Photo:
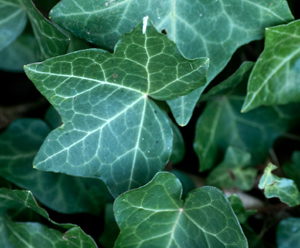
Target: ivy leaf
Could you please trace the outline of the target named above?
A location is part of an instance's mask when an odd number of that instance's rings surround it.
[[[212,187],[203,187],[190,192],[185,201],[181,200],[182,187],[178,179],[172,174],[166,172],[156,173],[156,175],[153,180],[146,185],[138,189],[127,192],[121,195],[115,200],[114,207],[115,218],[121,231],[114,247],[208,247],[213,248],[226,247],[239,248],[248,247],[247,241],[231,208],[227,199],[221,191]]]
[[[30,189],[37,198],[44,204],[50,208],[63,213],[69,213],[88,212],[97,214],[101,211],[107,192],[105,185],[98,179],[88,179],[69,176],[64,174],[39,171],[32,168],[33,159],[46,136],[51,130],[46,123],[41,120],[35,119],[18,119],[11,124],[0,136],[0,170],[1,176],[23,188]]]
[[[300,235],[300,218],[298,218],[290,217],[283,220],[279,223],[277,230],[276,240],[277,242],[278,248],[283,248],[300,247],[300,241],[299,237]]]
[[[217,161],[217,157],[223,157],[226,150],[230,145],[241,149],[251,154],[251,161],[250,165],[264,163],[275,140],[282,134],[295,125],[299,119],[299,104],[294,104],[278,107],[263,107],[245,114],[240,112],[244,100],[244,96],[246,89],[247,79],[251,70],[250,64],[243,64],[233,75],[216,87],[211,96],[214,96],[207,104],[196,125],[196,134],[194,142],[194,149],[198,156],[200,161],[200,171],[204,171],[213,167]],[[247,70],[243,69],[246,65]]]
[[[23,66],[26,64],[32,63],[36,61],[35,51],[36,47],[36,41],[33,35],[27,33],[23,33],[8,47],[2,51],[0,53],[0,57],[4,59],[0,59],[0,69],[2,70],[14,72],[23,72]]]
[[[27,21],[27,16],[30,21],[32,28],[38,44],[38,49],[35,55],[39,60],[43,60],[51,57],[66,53],[69,43],[69,38],[59,30],[48,20],[42,16],[42,15],[35,7],[31,0],[14,0],[10,1],[6,0],[0,0],[1,7],[0,8],[0,31],[1,29],[0,38],[0,51],[11,44],[23,31],[26,25]]]
[[[242,201],[238,195],[236,194],[234,194],[228,197],[229,204],[230,203],[232,208],[240,223],[241,224],[242,224],[246,223],[247,219],[257,211],[255,210],[249,210],[247,211],[244,206]]]
[[[0,52],[2,51],[16,40],[19,35],[23,32],[27,23],[26,13],[20,8],[18,0],[0,0]]]
[[[42,63],[34,64],[25,67],[26,74],[34,83],[37,88],[50,102],[58,110],[64,124],[49,135],[35,158],[34,167],[41,170],[61,172],[71,175],[86,177],[100,177],[107,185],[112,195],[116,196],[123,192],[141,185],[149,181],[157,171],[161,170],[169,159],[172,149],[172,131],[168,121],[164,114],[150,97],[160,100],[167,100],[182,94],[186,94],[205,83],[208,59],[204,58],[193,60],[188,60],[183,57],[174,43],[169,40],[165,35],[158,33],[145,16],[143,23],[138,25],[131,33],[124,35],[116,47],[114,54],[97,49],[92,49],[71,53],[67,55],[49,59]]]
[[[287,204],[292,207],[300,204],[300,193],[298,190],[296,185],[293,180],[284,178],[281,178],[274,175],[271,172],[277,168],[276,166],[270,163],[266,168],[263,175],[260,180],[258,187],[261,189],[264,189],[264,193],[267,198],[271,198],[276,197],[280,199],[283,202]]]
[[[142,1],[132,0],[126,1],[122,0],[108,1],[104,0],[89,2],[82,0],[63,0],[51,10],[50,15],[54,22],[71,31],[74,35],[108,49],[112,49],[118,40],[121,34],[128,32],[139,22],[142,17],[148,15],[153,21],[155,27],[160,31],[165,30],[170,38],[176,43],[186,58],[209,57],[211,60],[207,84],[224,68],[235,51],[241,46],[254,40],[263,38],[265,27],[286,23],[293,19],[286,1],[244,0],[237,5],[235,0],[212,1],[174,0],[156,1]],[[194,108],[206,85],[190,95],[169,102],[172,111],[179,125],[186,125],[191,117]]]
[[[293,163],[285,164],[283,167],[283,169],[285,173],[289,178],[293,179],[297,186],[300,191],[300,151],[295,151],[292,157]]]
[[[249,79],[248,92],[242,109],[243,113],[262,105],[270,106],[295,102],[300,102],[300,90],[299,85],[300,79],[300,49],[299,45],[300,41],[300,21],[298,20],[285,25],[266,29],[265,49],[258,59]]]
[[[246,191],[251,189],[254,185],[255,179],[257,172],[254,168],[247,167],[251,161],[251,154],[242,150],[238,148],[232,147],[230,146],[226,151],[224,159],[208,176],[206,180],[206,184],[209,185],[215,186],[222,189],[227,188],[235,187]]]
[[[185,144],[181,133],[177,125],[169,118],[168,117],[171,128],[172,126],[173,135],[174,133],[173,140],[173,147],[170,159],[170,161],[172,164],[176,164],[181,162],[184,157],[185,153]]]
[[[81,248],[89,247],[93,248],[97,247],[92,238],[84,233],[79,226],[71,224],[59,224],[51,220],[47,212],[38,206],[33,196],[30,191],[12,190],[1,188],[0,191],[0,246],[5,248],[18,247],[28,247],[37,248],[41,247],[50,248],[62,247]],[[69,229],[65,234],[53,229],[51,229],[39,223],[27,222],[16,222],[12,221],[12,217],[14,218],[22,212],[23,211],[29,209],[42,216],[56,226]]]

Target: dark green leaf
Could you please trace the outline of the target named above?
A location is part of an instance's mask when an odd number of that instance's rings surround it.
[[[242,201],[240,198],[237,194],[234,194],[228,197],[229,203],[230,203],[232,208],[240,223],[243,224],[246,222],[249,217],[249,216],[253,215],[256,211],[257,210],[249,210],[247,211],[244,206]]]
[[[104,203],[107,192],[105,185],[99,179],[89,179],[74,177],[59,173],[42,172],[32,168],[33,159],[46,136],[51,130],[43,121],[35,119],[19,119],[12,123],[0,136],[0,171],[1,175],[10,181],[20,186],[31,190],[36,197],[45,205],[59,212],[67,213],[86,212],[99,213]]]
[[[190,176],[182,171],[181,171],[174,169],[170,171],[168,171],[174,174],[180,181],[181,182],[183,191],[182,192],[182,198],[185,199],[189,192],[196,188],[195,182],[194,182]]]
[[[17,38],[23,31],[26,25],[27,21],[26,14],[24,10],[25,9],[20,8],[19,1],[20,0],[0,0],[0,52],[13,43]]]
[[[290,217],[290,218],[285,219],[280,222],[277,229],[277,235],[276,237],[278,248],[293,248],[300,247],[300,218],[294,218]]]
[[[114,203],[114,211],[116,220],[120,228],[121,232],[116,242],[115,247],[200,247],[214,248],[233,247],[239,248],[248,247],[247,241],[231,208],[227,199],[222,192],[215,188],[211,187],[203,187],[195,190],[189,193],[185,201],[181,200],[182,187],[179,181],[174,175],[164,172],[156,174],[153,180],[145,186],[138,189],[127,192],[119,196]]]
[[[240,112],[244,99],[244,93],[247,82],[247,77],[241,75],[240,70],[249,75],[251,68],[248,64],[244,64],[238,71],[229,78],[223,82],[223,86],[217,86],[220,90],[212,90],[225,94],[219,95],[215,93],[217,97],[208,102],[203,112],[198,120],[196,128],[196,134],[194,144],[194,148],[200,160],[200,172],[212,168],[220,156],[222,157],[229,146],[233,146],[241,149],[251,154],[251,165],[255,165],[260,163],[264,163],[267,157],[275,139],[292,127],[297,124],[297,120],[299,120],[299,105],[295,104],[279,107],[263,107],[245,114]],[[241,79],[240,85],[236,78]],[[248,70],[243,69],[246,66]],[[223,91],[226,87],[228,90]]]
[[[266,168],[262,177],[261,178],[258,186],[260,189],[264,189],[264,193],[267,198],[271,198],[276,197],[280,199],[283,202],[289,205],[290,206],[295,206],[300,204],[300,193],[298,190],[296,185],[293,180],[289,179],[283,178],[278,177],[272,174],[272,171],[278,168],[274,165],[270,163]]]
[[[300,20],[284,25],[266,29],[266,34],[265,49],[258,59],[249,80],[247,97],[246,98],[242,109],[243,113],[262,105],[270,106],[295,102],[300,102],[300,89],[299,85],[300,81]]]
[[[234,187],[239,188],[246,191],[252,189],[253,185],[254,185],[255,179],[257,173],[256,169],[248,167],[251,161],[251,154],[242,150],[238,148],[232,147],[230,146],[226,151],[224,159],[207,177],[206,184],[209,185],[215,186],[222,189]]]
[[[173,164],[177,164],[177,163],[181,162],[184,157],[185,153],[185,144],[181,133],[177,125],[170,119],[169,118],[169,122],[173,131],[173,146],[172,153],[170,158],[170,162]]]
[[[172,130],[166,117],[157,106],[149,97],[161,100],[171,99],[179,94],[185,94],[205,83],[208,59],[187,60],[183,57],[174,43],[169,40],[165,35],[158,33],[154,27],[144,17],[144,22],[139,24],[134,31],[124,36],[118,44],[114,54],[97,49],[89,49],[50,59],[42,63],[29,65],[25,69],[27,75],[34,83],[38,89],[51,103],[58,111],[62,117],[63,125],[50,134],[37,155],[34,162],[35,168],[49,171],[60,172],[83,177],[99,177],[104,180],[112,194],[116,196],[129,189],[137,187],[149,181],[157,171],[161,170],[169,159],[172,148]]]
[[[114,247],[114,244],[120,232],[120,231],[114,217],[113,208],[113,204],[109,203],[110,204],[106,204],[105,211],[105,218],[104,231],[101,236],[99,240],[99,241],[103,247],[107,248],[111,248]]]
[[[0,69],[2,70],[16,72],[23,72],[23,66],[26,64],[32,63],[36,61],[37,60],[35,54],[36,44],[37,46],[34,36],[26,33],[24,33],[18,37],[12,44],[1,52],[0,53]]]
[[[75,225],[69,224],[59,224],[51,220],[47,212],[38,206],[30,191],[9,190],[2,188],[0,191],[0,226],[1,230],[0,235],[0,242],[1,248],[17,248],[22,247],[41,248],[39,247],[48,248],[62,248],[66,247],[75,248],[85,248],[87,247],[96,248],[96,245],[91,237],[85,234],[80,228]],[[31,209],[54,224],[64,228],[71,228],[64,234],[63,234],[53,229],[50,229],[45,226],[38,223],[27,222],[23,223],[10,221],[10,219],[24,209]]]
[[[297,152],[294,152],[292,157],[293,161],[293,163],[285,164],[283,167],[283,169],[285,173],[289,178],[293,179],[297,186],[300,191],[300,151],[295,151]]]

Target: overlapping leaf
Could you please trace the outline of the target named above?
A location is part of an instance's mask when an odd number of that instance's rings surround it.
[[[224,159],[216,168],[211,171],[206,180],[206,184],[209,185],[215,186],[219,188],[229,188],[234,187],[239,188],[243,190],[249,190],[253,187],[257,171],[253,168],[246,167],[251,163],[251,154],[240,149],[230,146],[226,151]]]
[[[84,248],[88,247],[95,248],[97,247],[92,238],[84,233],[79,226],[71,224],[59,224],[51,220],[47,212],[38,206],[33,196],[30,191],[10,190],[2,188],[0,190],[0,246],[4,248],[23,247],[40,248],[41,246],[44,248],[62,248],[66,247],[75,248]],[[54,229],[51,229],[39,223],[31,222],[15,222],[18,216],[21,212],[31,211],[45,218],[56,226],[69,229],[65,234],[62,233]]]
[[[294,181],[290,179],[285,178],[281,178],[277,176],[272,174],[273,173],[271,172],[277,168],[274,164],[269,164],[266,168],[262,177],[261,178],[258,186],[260,189],[264,189],[264,193],[267,198],[271,198],[276,197],[280,199],[283,202],[289,205],[290,206],[295,206],[300,204],[300,193]]]
[[[1,0],[0,3],[0,51],[2,51],[16,40],[18,36],[22,33],[26,25],[27,21],[26,14],[23,10],[19,5],[19,0]]]
[[[179,181],[173,174],[162,172],[157,174],[151,182],[145,186],[138,189],[127,192],[119,196],[114,203],[114,209],[115,217],[121,231],[114,247],[196,247],[217,248],[226,247],[239,248],[248,247],[247,241],[232,210],[228,201],[222,192],[215,188],[211,187],[203,187],[190,192],[185,201],[181,200],[182,187]]]
[[[249,79],[247,96],[244,103],[243,108],[244,112],[248,111],[262,105],[270,106],[300,101],[300,45],[300,21],[298,20],[285,25],[266,29],[266,34],[265,49],[258,59]]]
[[[251,70],[251,64],[246,63],[242,65],[238,71],[229,78],[219,85],[212,89],[212,93],[209,92],[207,98],[211,99],[207,104],[197,123],[194,144],[194,148],[200,160],[200,170],[203,171],[211,168],[217,161],[217,157],[222,157],[229,146],[233,146],[241,149],[251,154],[251,165],[253,165],[265,162],[274,141],[287,130],[297,124],[299,117],[299,105],[295,104],[279,107],[263,107],[245,114],[240,112],[244,99],[246,88],[247,80]]]
[[[88,179],[70,176],[59,173],[44,172],[32,168],[33,159],[46,136],[51,130],[47,124],[41,120],[35,119],[19,119],[12,123],[0,136],[0,172],[1,176],[20,186],[31,190],[36,197],[45,205],[59,212],[67,213],[88,212],[96,214],[100,212],[104,203],[107,190],[104,184],[98,179]]]
[[[204,57],[209,57],[211,62],[208,74],[208,83],[212,80],[225,66],[236,49],[242,45],[264,36],[264,28],[294,20],[285,0],[276,1],[256,0],[242,0],[237,3],[233,0],[211,1],[201,0],[197,1],[189,0],[142,1],[132,0],[102,0],[98,1],[72,0],[63,0],[50,12],[52,20],[70,31],[75,35],[106,48],[112,49],[122,33],[128,32],[139,22],[142,17],[148,15],[153,21],[154,25],[159,31],[165,30],[170,38],[177,44],[184,55],[189,58]],[[170,102],[169,103],[179,125],[186,125],[190,118],[196,103],[205,86],[190,95]]]
[[[23,59],[25,57],[27,61],[34,56],[35,60],[41,60],[66,53],[69,45],[69,38],[59,30],[37,10],[31,0],[15,0],[11,1],[5,0],[0,0],[0,51],[12,44],[23,31],[27,22],[27,16],[30,21],[36,40],[37,46],[33,54],[26,56],[26,51],[29,49],[25,49],[25,53],[22,54]],[[1,54],[6,55],[5,60],[11,60],[10,55],[17,52],[19,48],[15,46],[11,48],[10,54]]]
[[[300,234],[300,218],[295,218],[291,217],[283,220],[279,223],[277,230],[276,240],[277,242],[278,248],[285,248],[300,247],[300,238],[299,240]]]
[[[144,17],[144,22],[139,24],[131,33],[124,35],[118,44],[113,55],[98,49],[93,49],[77,52],[47,60],[42,63],[29,65],[25,69],[26,74],[34,83],[37,88],[55,107],[61,115],[64,125],[52,132],[47,138],[34,161],[34,165],[37,169],[59,172],[86,177],[99,177],[104,180],[112,194],[116,196],[129,189],[137,187],[149,181],[155,173],[164,167],[170,156],[172,148],[172,130],[166,117],[157,106],[149,97],[161,100],[171,99],[181,94],[186,94],[205,83],[208,59],[204,58],[195,60],[188,60],[183,57],[174,43],[169,40],[165,35],[158,33],[154,27]]]

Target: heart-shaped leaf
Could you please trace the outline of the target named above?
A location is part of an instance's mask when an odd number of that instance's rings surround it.
[[[25,71],[28,77],[32,80],[39,91],[51,102],[61,115],[64,124],[49,135],[35,158],[34,165],[37,169],[59,172],[86,177],[99,177],[104,180],[112,194],[116,196],[123,192],[141,185],[149,181],[157,171],[161,170],[169,159],[172,148],[172,130],[166,117],[157,106],[149,97],[161,100],[171,99],[182,94],[186,94],[205,83],[208,59],[188,60],[182,56],[174,43],[163,34],[158,33],[145,16],[143,23],[138,25],[131,33],[124,35],[116,47],[114,54],[95,49],[76,52],[67,55],[49,59],[42,63],[26,66]]]
[[[171,173],[163,172],[159,172],[150,183],[138,189],[127,192],[121,195],[115,200],[114,207],[115,217],[121,231],[114,247],[195,247],[218,248],[224,247],[241,248],[248,247],[247,241],[231,208],[227,199],[221,191],[212,187],[205,187],[199,188],[190,192],[185,200],[181,200],[182,188],[180,181]]]

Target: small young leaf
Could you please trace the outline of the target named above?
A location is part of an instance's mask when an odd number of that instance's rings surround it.
[[[278,248],[293,248],[300,247],[300,218],[295,218],[291,217],[283,220],[279,223],[277,230],[277,235],[276,237]]]
[[[262,105],[268,106],[272,106],[281,104],[285,104],[293,102],[300,102],[300,89],[299,85],[300,71],[300,49],[299,45],[300,41],[300,20],[284,25],[266,29],[266,34],[265,49],[258,59],[249,79],[247,96],[242,109],[243,113]]]
[[[121,195],[115,200],[114,207],[115,217],[121,231],[114,247],[196,247],[219,248],[224,247],[241,248],[248,247],[247,241],[231,208],[227,199],[222,192],[215,188],[211,187],[204,187],[191,191],[188,195],[185,201],[181,200],[182,187],[178,179],[172,174],[166,172],[156,173],[156,175],[153,180],[145,186],[138,189],[127,192]]]
[[[289,179],[283,178],[278,177],[272,174],[271,172],[277,168],[276,166],[270,163],[266,168],[263,175],[260,180],[258,187],[261,189],[264,189],[264,193],[267,198],[271,198],[276,197],[280,199],[283,202],[287,204],[292,207],[300,204],[300,194],[294,181]]]
[[[255,179],[257,172],[254,168],[247,167],[251,161],[251,154],[242,150],[238,148],[232,147],[230,146],[226,151],[224,159],[207,177],[206,184],[209,185],[215,186],[222,189],[234,187],[239,188],[246,191],[251,189],[254,185]]]
[[[112,195],[116,196],[123,192],[146,183],[152,178],[155,173],[163,168],[171,155],[173,134],[167,118],[149,97],[161,100],[171,99],[182,94],[186,94],[205,83],[208,59],[204,58],[193,60],[188,60],[182,56],[175,44],[169,40],[167,36],[158,32],[145,17],[144,22],[140,23],[131,33],[124,35],[116,47],[114,55],[99,49],[92,49],[71,53],[67,55],[53,58],[41,63],[26,66],[25,72],[42,94],[51,102],[61,115],[64,124],[49,135],[35,158],[34,165],[37,169],[49,171],[60,172],[83,177],[100,177],[107,184]]]

